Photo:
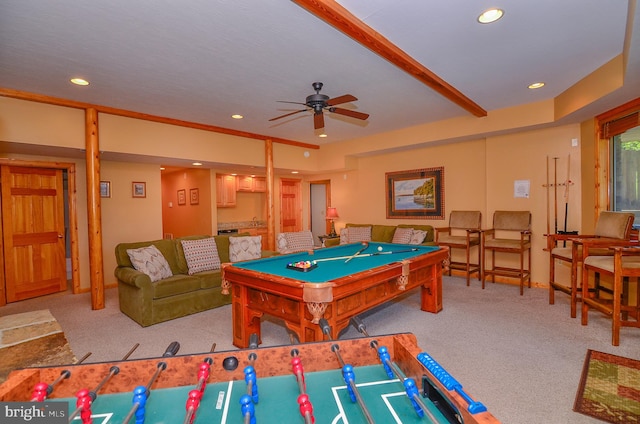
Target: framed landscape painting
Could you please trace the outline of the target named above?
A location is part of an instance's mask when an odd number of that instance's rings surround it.
[[[444,167],[438,167],[385,173],[386,187],[386,218],[444,219]]]

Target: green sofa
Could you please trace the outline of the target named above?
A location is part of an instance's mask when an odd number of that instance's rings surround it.
[[[192,275],[188,275],[188,268],[180,240],[191,240],[212,237],[205,235],[199,235],[171,240],[167,239],[118,244],[115,248],[117,266],[114,273],[117,278],[120,310],[143,327],[221,306],[231,302],[230,295],[221,295],[221,270],[203,271]],[[126,249],[134,249],[154,245],[166,259],[172,271],[172,276],[152,283],[149,276],[134,269]],[[229,236],[214,236],[221,263],[229,262]],[[272,256],[276,252],[262,251],[262,256]]]
[[[366,224],[358,224],[348,223],[344,226],[347,228],[352,227],[365,227],[370,226],[372,227],[371,234],[371,241],[378,242],[384,242],[391,243],[393,239],[396,228],[412,228],[416,230],[421,230],[426,232],[427,234],[422,244],[425,245],[435,245],[435,235],[434,228],[430,225],[400,224],[396,226],[388,225]],[[341,239],[337,238],[325,240],[325,247],[329,247],[339,245]]]

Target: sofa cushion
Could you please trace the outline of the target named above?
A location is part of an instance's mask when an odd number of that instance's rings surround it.
[[[212,288],[221,287],[222,279],[222,274],[220,270],[215,270],[211,271],[205,271],[192,275],[198,278],[200,282],[200,289],[207,289]]]
[[[347,232],[348,243],[360,242],[365,241],[372,241],[371,232],[372,226],[367,226],[365,227],[349,227],[348,234]]]
[[[217,246],[213,237],[197,240],[181,240],[185,258],[188,268],[188,274],[191,275],[203,271],[220,269],[220,260],[217,249]]]
[[[165,298],[185,293],[197,292],[200,289],[201,285],[200,279],[194,276],[182,275],[175,275],[156,282],[152,284],[153,290],[153,299]]]
[[[152,282],[173,276],[173,274],[167,261],[161,252],[154,245],[133,249],[127,249],[126,251],[134,268],[139,271],[149,276]]]
[[[229,258],[231,262],[235,262],[248,260],[259,259],[261,256],[261,236],[245,236],[241,237],[231,236],[229,239]]]
[[[393,235],[393,240],[392,238],[391,243],[407,244],[411,241],[411,236],[413,236],[413,228],[396,228],[396,230]]]
[[[413,244],[417,245],[423,243],[427,235],[427,231],[417,230],[412,230],[412,235],[409,244]]]

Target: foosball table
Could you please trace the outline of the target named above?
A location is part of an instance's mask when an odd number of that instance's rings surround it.
[[[297,423],[495,423],[499,422],[482,403],[475,401],[449,373],[417,345],[415,335],[408,333],[260,348],[254,346],[248,349],[177,356],[175,343],[162,357],[53,367],[20,369],[12,372],[0,388],[0,402],[25,402],[43,411],[46,405],[64,403],[65,422],[74,423]]]

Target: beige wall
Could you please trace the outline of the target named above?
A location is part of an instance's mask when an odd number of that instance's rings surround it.
[[[582,222],[581,194],[591,189],[582,185],[581,167],[592,153],[570,145],[573,138],[578,139],[580,146],[591,148],[588,125],[583,125],[584,137],[578,124],[548,129],[515,131],[516,127],[548,120],[547,102],[524,107],[526,119],[511,111],[496,111],[485,120],[465,119],[451,124],[427,125],[345,143],[343,152],[342,144],[330,144],[319,150],[274,144],[274,164],[277,168],[301,170],[304,181],[332,179],[332,205],[338,208],[340,219],[336,224],[338,230],[347,222],[396,223],[416,221],[385,219],[385,172],[443,166],[445,170],[445,196],[446,216],[452,209],[476,209],[482,211],[486,227],[490,226],[491,214],[497,209],[527,209],[533,212],[533,280],[545,284],[548,277],[548,258],[543,251],[547,209],[545,184],[547,158],[558,157],[558,182],[566,179],[567,156],[571,154],[571,188],[569,230],[579,230]],[[163,237],[163,219],[168,201],[176,195],[177,185],[163,195],[161,174],[158,165],[103,160],[100,179],[112,181],[112,198],[102,200],[102,215],[105,283],[115,283],[113,249],[118,242],[155,239]],[[99,115],[100,151],[142,155],[264,166],[264,142],[101,114]],[[47,146],[62,146],[77,154],[78,149],[84,149],[84,113],[77,110],[0,97],[0,141]],[[81,286],[88,289],[87,214],[83,159],[75,159],[78,166],[78,214],[80,218]],[[211,232],[215,231],[218,220],[250,220],[254,215],[263,219],[262,198],[240,196],[241,208],[217,211],[213,206],[209,212]],[[455,143],[437,141],[443,137],[454,140],[456,131],[466,138],[478,125],[484,129],[501,127],[510,134]],[[384,141],[391,147],[403,147],[401,152],[360,156],[368,147]],[[513,195],[514,180],[530,180],[531,193],[530,199],[516,199]],[[131,197],[131,181],[146,181],[147,197],[143,199]],[[209,190],[200,190],[201,205],[206,194],[215,199],[215,176],[209,175]],[[560,223],[564,216],[563,188],[558,193]],[[304,201],[303,226],[308,227],[308,204]],[[406,141],[421,143],[423,147],[406,149]],[[279,207],[275,201],[276,231],[279,225]],[[303,186],[303,198],[308,200],[309,188],[307,182]],[[434,226],[446,225],[446,220],[427,221]],[[279,183],[276,178],[275,194],[278,199]],[[6,157],[15,153],[7,151],[0,154]],[[42,160],[57,160],[43,155]],[[291,177],[291,173],[276,176]]]

